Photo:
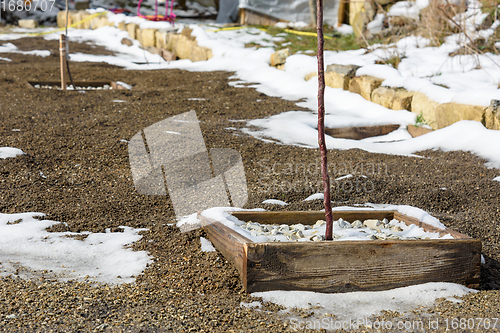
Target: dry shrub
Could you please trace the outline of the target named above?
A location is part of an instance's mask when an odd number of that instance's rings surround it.
[[[460,27],[450,22],[449,18],[455,17],[457,14],[465,12],[467,8],[465,0],[456,1],[452,3],[446,0],[431,0],[428,7],[421,11],[420,16],[421,21],[420,24],[419,34],[427,38],[431,41],[431,45],[436,46],[441,45],[443,42],[445,37],[455,33],[460,32]]]

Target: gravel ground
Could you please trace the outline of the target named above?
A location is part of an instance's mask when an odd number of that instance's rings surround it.
[[[243,127],[244,123],[229,120],[254,119],[300,108],[292,102],[266,96],[251,89],[230,87],[228,82],[231,72],[194,73],[177,70],[159,71],[128,71],[101,63],[71,63],[74,80],[123,81],[134,86],[133,91],[60,92],[29,88],[26,81],[58,81],[58,42],[30,38],[11,41],[22,50],[49,49],[53,54],[46,58],[16,54],[1,54],[14,61],[0,63],[0,116],[0,146],[20,147],[27,155],[0,161],[0,213],[43,212],[50,219],[68,223],[52,227],[54,231],[86,231],[99,232],[122,225],[150,228],[133,248],[149,252],[155,259],[134,284],[115,286],[100,285],[90,282],[57,282],[48,272],[36,272],[37,278],[27,282],[16,275],[0,279],[0,329],[9,332],[92,331],[125,332],[293,332],[292,325],[278,316],[279,306],[267,303],[260,311],[240,307],[240,303],[256,300],[243,292],[236,270],[217,253],[201,253],[199,238],[206,235],[200,230],[184,233],[169,225],[175,218],[170,200],[165,196],[144,196],[135,191],[128,162],[127,141],[140,130],[170,116],[196,109],[207,148],[234,148],[241,153],[248,181],[249,200],[245,208],[261,207],[271,210],[314,210],[323,208],[319,200],[303,202],[304,198],[319,191],[320,174],[314,170],[319,153],[315,150],[264,143],[229,127]],[[412,205],[428,211],[450,228],[481,240],[486,263],[482,268],[480,292],[463,297],[461,304],[441,300],[431,309],[418,309],[404,317],[388,312],[379,316],[379,320],[439,320],[439,331],[444,331],[453,318],[499,318],[500,245],[500,183],[491,181],[500,171],[486,168],[485,161],[465,152],[420,151],[423,159],[367,153],[359,150],[329,151],[332,176],[338,177],[350,173],[356,177],[332,185],[334,205],[350,205],[368,202]],[[98,54],[111,54],[106,49],[70,42],[70,51]],[[285,207],[261,204],[264,199],[279,199],[291,203]],[[488,331],[476,322],[475,331]],[[299,311],[297,315],[310,316],[309,312]],[[312,166],[305,172],[301,165]],[[116,104],[112,100],[126,100]]]

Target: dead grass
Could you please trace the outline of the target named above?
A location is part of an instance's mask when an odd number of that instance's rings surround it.
[[[450,19],[461,13],[466,11],[467,7],[465,0],[461,0],[459,4],[453,4],[446,1],[443,3],[439,1],[431,1],[428,7],[421,11],[421,22],[420,27],[417,31],[418,34],[430,40],[432,46],[438,46],[442,44],[447,36],[460,32],[460,27],[450,22]]]
[[[300,51],[304,52],[310,50],[315,52],[311,54],[316,54],[317,50],[317,38],[314,36],[310,36],[295,34],[273,26],[267,27],[259,27],[266,30],[271,35],[283,38],[283,41],[274,43],[279,47],[288,48],[292,51],[292,54],[296,53]],[[324,49],[334,51],[358,49],[365,46],[364,45],[361,40],[357,39],[352,35],[345,36],[335,33],[332,28],[325,26],[324,31],[325,36],[331,37],[331,39],[325,39]],[[306,29],[301,31],[303,32],[316,33],[316,29]],[[258,45],[250,42],[246,47],[261,47]]]

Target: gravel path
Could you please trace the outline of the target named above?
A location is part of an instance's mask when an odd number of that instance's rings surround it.
[[[51,49],[52,55],[46,58],[16,54],[5,54],[12,62],[0,62],[0,107],[0,145],[21,148],[27,155],[0,161],[0,213],[13,213],[34,211],[46,213],[48,219],[67,222],[51,229],[55,231],[86,231],[99,232],[122,225],[150,228],[133,248],[148,251],[155,259],[134,284],[117,286],[97,285],[91,282],[58,282],[47,272],[36,272],[37,278],[27,282],[15,275],[0,279],[0,329],[7,332],[94,331],[121,332],[293,332],[293,327],[278,316],[278,306],[267,304],[260,311],[241,307],[239,303],[256,301],[243,292],[237,273],[218,253],[200,252],[200,236],[206,236],[201,230],[182,234],[169,224],[175,222],[172,205],[168,197],[140,195],[134,189],[128,162],[127,141],[140,130],[170,116],[196,109],[207,148],[234,148],[241,153],[248,181],[249,199],[246,208],[262,207],[271,210],[313,210],[323,208],[320,200],[302,201],[319,190],[320,174],[313,168],[319,154],[315,150],[264,143],[230,128],[245,126],[229,120],[253,119],[299,108],[292,102],[266,96],[252,89],[234,88],[228,85],[229,72],[193,73],[176,70],[143,72],[127,71],[106,64],[71,63],[74,80],[119,80],[135,86],[132,91],[94,91],[85,93],[39,90],[27,88],[27,81],[58,81],[58,41],[48,42],[38,37],[11,41],[22,50]],[[328,152],[333,176],[355,175],[334,185],[332,199],[336,206],[360,204],[367,202],[413,205],[428,211],[448,227],[481,240],[486,264],[482,266],[481,291],[464,297],[460,304],[440,300],[433,309],[418,309],[403,320],[439,320],[439,331],[443,331],[453,318],[494,318],[500,316],[500,249],[500,183],[492,181],[500,171],[486,168],[483,160],[464,152],[425,151],[420,153],[425,159],[373,154],[358,150]],[[107,50],[82,44],[70,44],[71,51],[109,55]],[[290,204],[286,206],[261,204],[264,199],[280,199]],[[394,319],[395,314],[384,313],[379,320]],[[489,331],[477,325],[472,331]],[[302,311],[297,313],[307,318],[310,314]],[[305,172],[301,165],[312,166]]]

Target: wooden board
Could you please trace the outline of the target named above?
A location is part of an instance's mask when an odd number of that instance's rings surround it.
[[[398,129],[401,125],[397,125],[392,125],[365,126],[352,127],[334,128],[325,128],[325,134],[335,138],[340,138],[358,140],[370,137],[385,135],[393,131]]]
[[[211,241],[215,248],[219,250],[227,260],[231,262],[238,271],[243,285],[246,286],[247,284],[246,278],[247,274],[247,252],[248,244],[253,242],[252,241],[220,223],[198,215],[199,218],[204,226],[204,229],[207,234],[209,240]]]
[[[275,290],[304,290],[320,292],[376,291],[429,282],[449,282],[462,283],[469,286],[478,286],[480,276],[479,271],[481,248],[481,243],[473,240],[400,240],[396,241],[364,241],[318,242],[254,243],[248,245],[247,261],[246,291],[253,292]]]
[[[265,14],[254,11],[250,9],[240,8],[239,12],[240,20],[240,25],[262,25],[267,26],[274,25],[279,22],[288,22],[288,21],[277,18],[270,15]]]
[[[101,87],[105,85],[110,85],[113,89],[118,90],[128,89],[115,81],[74,81],[75,86],[82,87]],[[61,81],[28,81],[28,85],[32,88],[34,88],[34,86],[38,84],[41,86],[46,86],[61,87]],[[67,82],[68,86],[72,82]]]
[[[347,221],[371,219],[395,218],[408,224],[415,224],[427,231],[450,234],[455,238],[450,240],[387,240],[303,242],[276,242],[256,243],[218,222],[205,219],[205,232],[214,246],[238,269],[243,286],[247,292],[278,290],[306,290],[320,292],[337,292],[383,290],[429,282],[451,282],[464,284],[470,287],[479,286],[480,270],[481,242],[470,237],[448,229],[441,230],[413,218],[394,211],[354,210],[354,211],[333,211],[333,219],[342,218]],[[245,212],[233,212],[235,217],[243,221],[251,221],[266,224],[313,224],[320,219],[324,219],[324,213],[319,211],[307,212]]]
[[[337,27],[339,27],[343,24],[347,22],[346,17],[348,17],[348,11],[345,10],[348,9],[348,6],[346,6],[346,0],[340,0],[339,3],[338,14],[338,18]]]
[[[433,131],[432,129],[425,128],[425,127],[410,125],[408,125],[407,128],[408,131],[413,138],[429,133]]]

